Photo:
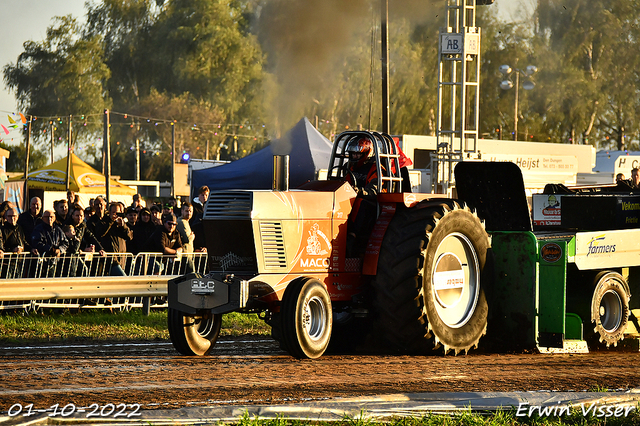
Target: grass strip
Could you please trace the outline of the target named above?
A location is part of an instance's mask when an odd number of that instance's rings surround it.
[[[377,420],[366,417],[366,411],[356,418],[345,416],[342,420],[337,422],[292,420],[284,416],[273,419],[264,419],[253,417],[246,413],[238,418],[238,421],[232,424],[244,426],[300,426],[304,425],[333,426],[376,426],[380,425],[403,426],[513,426],[521,425],[542,426],[558,426],[562,425],[581,426],[637,426],[640,422],[640,417],[637,406],[627,417],[601,416],[583,415],[580,410],[574,408],[570,414],[562,416],[555,416],[543,417],[536,415],[530,416],[517,416],[515,410],[506,410],[483,413],[473,413],[467,410],[455,415],[444,415],[432,414],[419,417],[404,417],[384,418],[384,420]]]
[[[23,314],[17,311],[0,313],[0,343],[33,342],[48,342],[78,340],[169,340],[166,310],[154,310],[146,317],[139,308],[126,312],[112,312],[98,309],[86,311],[54,310],[46,310],[37,313]],[[254,314],[229,313],[223,316],[221,335],[225,336],[252,335],[270,335],[270,327]]]

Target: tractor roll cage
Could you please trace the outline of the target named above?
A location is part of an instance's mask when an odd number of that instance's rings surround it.
[[[367,139],[373,143],[377,171],[378,187],[381,193],[402,193],[402,178],[400,174],[399,154],[397,146],[392,137],[387,134],[383,133],[364,131],[346,131],[337,136],[333,146],[327,178],[329,180],[345,180],[348,166],[349,155],[345,152],[349,142],[363,138]]]

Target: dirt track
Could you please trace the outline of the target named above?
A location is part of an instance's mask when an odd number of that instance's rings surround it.
[[[330,355],[314,361],[295,360],[279,350],[276,343],[267,338],[249,337],[219,342],[215,356],[201,358],[179,357],[169,343],[98,345],[91,343],[78,343],[67,346],[31,347],[0,347],[0,411],[6,412],[13,404],[33,404],[37,408],[46,408],[54,404],[65,405],[71,403],[78,407],[94,404],[139,403],[145,409],[221,404],[262,404],[387,393],[454,391],[591,390],[596,388],[627,389],[640,386],[640,353],[608,353],[545,355],[472,354],[465,356],[430,357],[353,355]]]

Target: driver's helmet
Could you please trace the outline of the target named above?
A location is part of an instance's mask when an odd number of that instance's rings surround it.
[[[349,141],[345,150],[349,157],[349,161],[350,165],[354,165],[357,163],[358,166],[364,164],[368,161],[374,157],[374,151],[372,143],[369,139],[364,138],[360,138]]]

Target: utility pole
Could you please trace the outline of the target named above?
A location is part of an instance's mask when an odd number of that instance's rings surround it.
[[[136,121],[136,128],[135,151],[135,180],[138,181],[140,180],[140,142],[139,137],[140,125],[138,121]]]
[[[382,131],[390,135],[389,95],[389,67],[388,26],[388,0],[381,0],[381,33],[382,67]]]
[[[29,207],[28,186],[28,182],[29,160],[30,152],[31,136],[32,116],[29,116],[28,127],[28,131],[26,144],[25,159],[24,183],[23,194],[23,211],[27,211]]]
[[[110,201],[110,178],[111,174],[110,149],[110,135],[109,131],[110,121],[110,113],[108,109],[105,108],[103,118],[103,160],[105,175],[105,190],[106,200],[108,204]]]
[[[54,151],[55,135],[54,137],[55,129],[55,125],[53,120],[50,124],[51,124],[51,149],[50,147],[51,163],[55,162],[54,161]]]
[[[175,135],[175,122],[170,123],[172,127],[171,142],[171,181],[170,196],[173,197],[175,196],[175,161],[176,157],[175,150],[176,152]]]
[[[71,162],[72,144],[72,115],[69,115],[68,122],[68,132],[67,153],[66,176],[66,190],[70,190],[70,166]]]

